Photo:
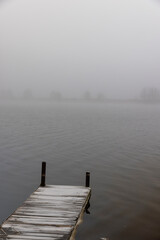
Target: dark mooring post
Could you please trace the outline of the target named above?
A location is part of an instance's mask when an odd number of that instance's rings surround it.
[[[42,162],[42,166],[41,177],[41,182],[40,186],[43,187],[45,187],[45,183],[46,171],[46,162]]]
[[[88,187],[90,187],[90,172],[86,172],[86,182],[85,186]]]

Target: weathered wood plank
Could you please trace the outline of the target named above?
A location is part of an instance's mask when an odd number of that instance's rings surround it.
[[[68,240],[75,229],[79,218],[85,208],[90,196],[90,188],[73,186],[58,186],[51,185],[44,187],[39,187],[11,216],[2,224],[0,234],[0,240],[8,240],[6,239],[15,240],[25,240],[29,239],[38,240],[43,240],[41,239],[50,240],[59,239]]]

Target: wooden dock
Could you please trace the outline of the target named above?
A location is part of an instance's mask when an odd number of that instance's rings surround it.
[[[49,185],[45,185],[45,172],[42,166],[42,175],[41,186],[34,192],[31,195],[1,226],[0,231],[0,240],[30,240],[28,239],[37,240],[56,240],[68,240],[74,238],[75,232],[81,218],[89,200],[91,193],[91,189],[87,186],[67,186]],[[89,183],[89,176],[86,175],[86,185],[90,184]]]

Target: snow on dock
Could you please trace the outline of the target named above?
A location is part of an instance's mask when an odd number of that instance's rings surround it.
[[[28,239],[37,240],[55,240],[53,239],[62,240],[66,240],[71,239],[77,226],[79,220],[90,198],[91,190],[89,187],[77,186],[62,186],[48,185],[44,187],[39,187],[7,220],[3,223],[0,229],[0,240],[30,240]]]
[[[0,227],[0,240],[30,240],[28,239],[37,240],[73,240],[75,235],[76,229],[80,222],[84,211],[88,209],[89,201],[91,195],[90,182],[90,173],[86,171],[86,182],[85,187],[81,186],[68,186],[50,185],[46,185],[45,181],[46,173],[46,162],[42,162],[41,183],[39,188],[34,192],[30,196]]]

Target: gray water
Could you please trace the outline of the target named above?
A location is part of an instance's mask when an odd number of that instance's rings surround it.
[[[85,214],[83,223],[78,229],[76,240],[80,240],[85,239],[96,240],[102,237],[109,237],[110,240],[160,240],[160,105],[139,104],[93,103],[0,103],[0,218],[1,222],[6,218],[36,189],[40,182],[41,161],[47,161],[47,184],[56,184],[84,185],[85,175],[86,170],[91,172],[91,180],[92,194],[90,211],[90,215]]]

